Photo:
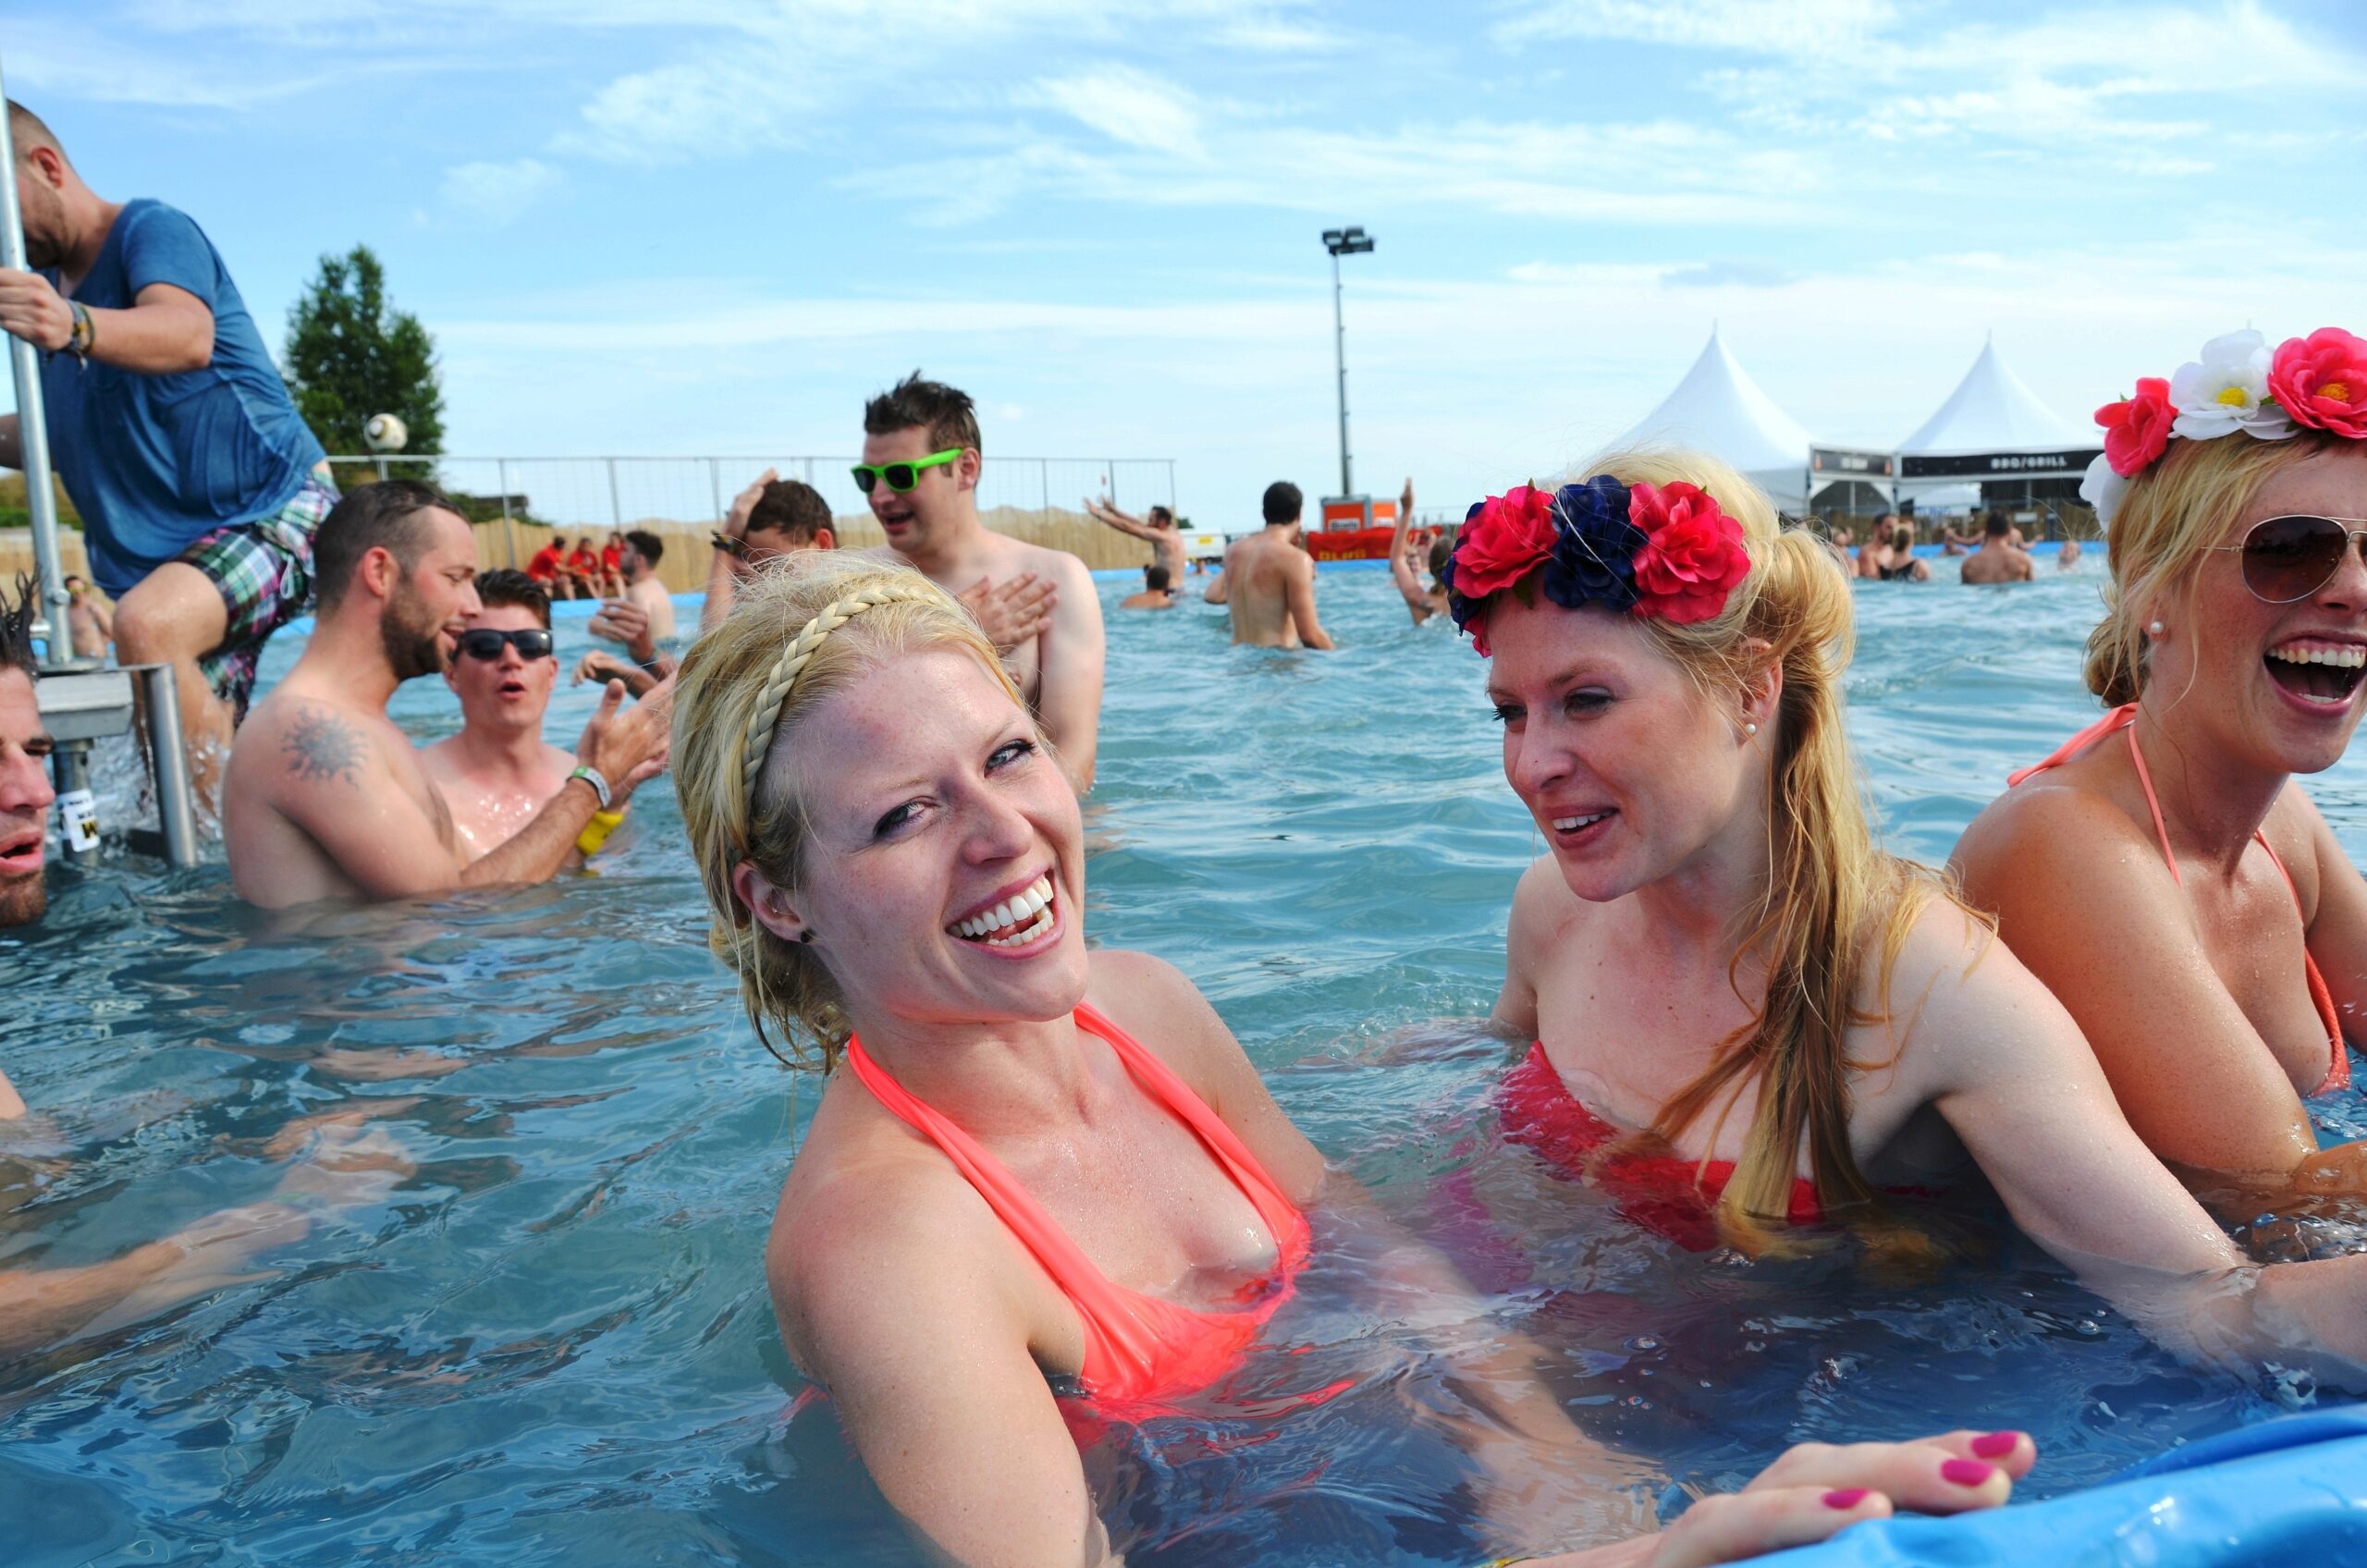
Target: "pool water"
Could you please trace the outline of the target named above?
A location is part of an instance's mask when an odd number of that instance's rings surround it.
[[[0,1139],[1,1264],[97,1261],[221,1207],[269,1198],[290,1168],[264,1145],[294,1116],[367,1109],[414,1171],[317,1212],[310,1231],[190,1305],[0,1366],[0,1556],[9,1563],[895,1563],[919,1561],[820,1405],[789,1417],[800,1383],[779,1345],[760,1261],[773,1201],[819,1086],[790,1076],[756,1045],[704,941],[705,921],[668,783],[657,782],[593,874],[532,889],[274,925],[237,904],[219,864],[167,876],[137,861],[55,875],[50,918],[0,940],[11,1013],[4,1060],[37,1115]],[[1489,1293],[1489,1317],[1535,1335],[1579,1425],[1636,1459],[1626,1506],[1680,1507],[1685,1488],[1734,1485],[1792,1441],[2015,1425],[2035,1432],[2045,1456],[2024,1496],[2073,1488],[2169,1446],[2264,1416],[2308,1390],[2181,1367],[2022,1242],[1920,1282],[1883,1279],[1842,1258],[1777,1266],[1679,1252],[1497,1138],[1488,1099],[1507,1051],[1486,1035],[1512,885],[1539,846],[1502,778],[1478,659],[1441,626],[1414,629],[1380,570],[1326,569],[1320,607],[1343,651],[1323,657],[1229,648],[1220,609],[1114,610],[1098,791],[1088,811],[1090,934],[1171,959],[1207,991],[1300,1126],[1399,1217],[1453,1251]],[[1141,1563],[1468,1563],[1479,1555],[1467,1463],[1417,1411],[1454,1415],[1463,1398],[1425,1336],[1374,1312],[1354,1260],[1321,1252],[1261,1352],[1229,1387],[1184,1412],[1107,1434],[1087,1456],[1117,1537]],[[2024,589],[1962,591],[1944,560],[1932,584],[1862,584],[1852,721],[1891,844],[1938,860],[2003,778],[2093,717],[2076,674],[2101,575],[2096,557]],[[2353,858],[2367,854],[2367,767],[2349,760],[2310,787]],[[458,725],[439,681],[403,689],[394,713],[423,741]],[[1348,1393],[1279,1419],[1270,1401],[1346,1378]],[[548,732],[569,742],[595,698],[563,688]],[[2357,1100],[2322,1108],[2330,1135],[2367,1136]],[[580,620],[561,621],[562,659],[589,645]],[[270,680],[297,652],[283,635],[264,661]]]

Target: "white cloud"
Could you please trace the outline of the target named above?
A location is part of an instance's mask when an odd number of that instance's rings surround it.
[[[442,189],[446,200],[475,217],[505,223],[563,183],[559,171],[532,157],[505,162],[473,162],[447,169]]]
[[[1889,0],[1547,0],[1521,9],[1496,27],[1495,35],[1508,42],[1551,39],[1604,39],[1783,55],[1823,55],[1843,62],[1848,47],[1892,24],[1898,13]]]
[[[1168,82],[1134,68],[1121,66],[1103,66],[1088,71],[1062,77],[1039,79],[1019,97],[1021,102],[1050,105],[1110,140],[1130,146],[1196,161],[1205,156],[1200,139],[1200,114],[1188,94]]]

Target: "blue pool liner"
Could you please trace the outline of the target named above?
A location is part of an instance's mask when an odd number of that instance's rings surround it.
[[[2149,1568],[2270,1568],[2367,1563],[2367,1407],[2347,1407],[2280,1417],[2174,1449],[2086,1490],[2033,1503],[1950,1518],[1904,1516],[1853,1526],[1827,1542],[1756,1560],[1781,1568],[1985,1568],[1989,1565],[2093,1564]]]

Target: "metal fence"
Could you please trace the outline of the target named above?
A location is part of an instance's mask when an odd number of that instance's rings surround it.
[[[849,471],[859,458],[817,456],[484,458],[440,456],[335,457],[327,459],[342,488],[383,475],[430,478],[448,492],[501,503],[500,514],[567,530],[607,531],[657,521],[705,525],[718,520],[734,495],[769,468],[815,486],[840,517],[866,513],[866,497],[856,489]],[[1083,497],[1098,495],[1138,515],[1154,504],[1174,506],[1174,464],[1172,459],[1061,459],[988,456],[977,489],[980,512],[1080,511]]]

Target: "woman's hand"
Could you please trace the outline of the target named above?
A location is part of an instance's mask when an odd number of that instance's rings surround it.
[[[1650,1568],[1702,1568],[1822,1541],[1852,1524],[1888,1517],[1902,1510],[1929,1514],[1951,1514],[2001,1506],[2036,1461],[2034,1442],[2025,1433],[1957,1431],[1913,1441],[1841,1445],[1808,1443],[1788,1450],[1738,1492],[1703,1498],[1662,1535],[1581,1552],[1529,1561],[1527,1568],[1612,1568],[1615,1564],[1649,1564]]]

